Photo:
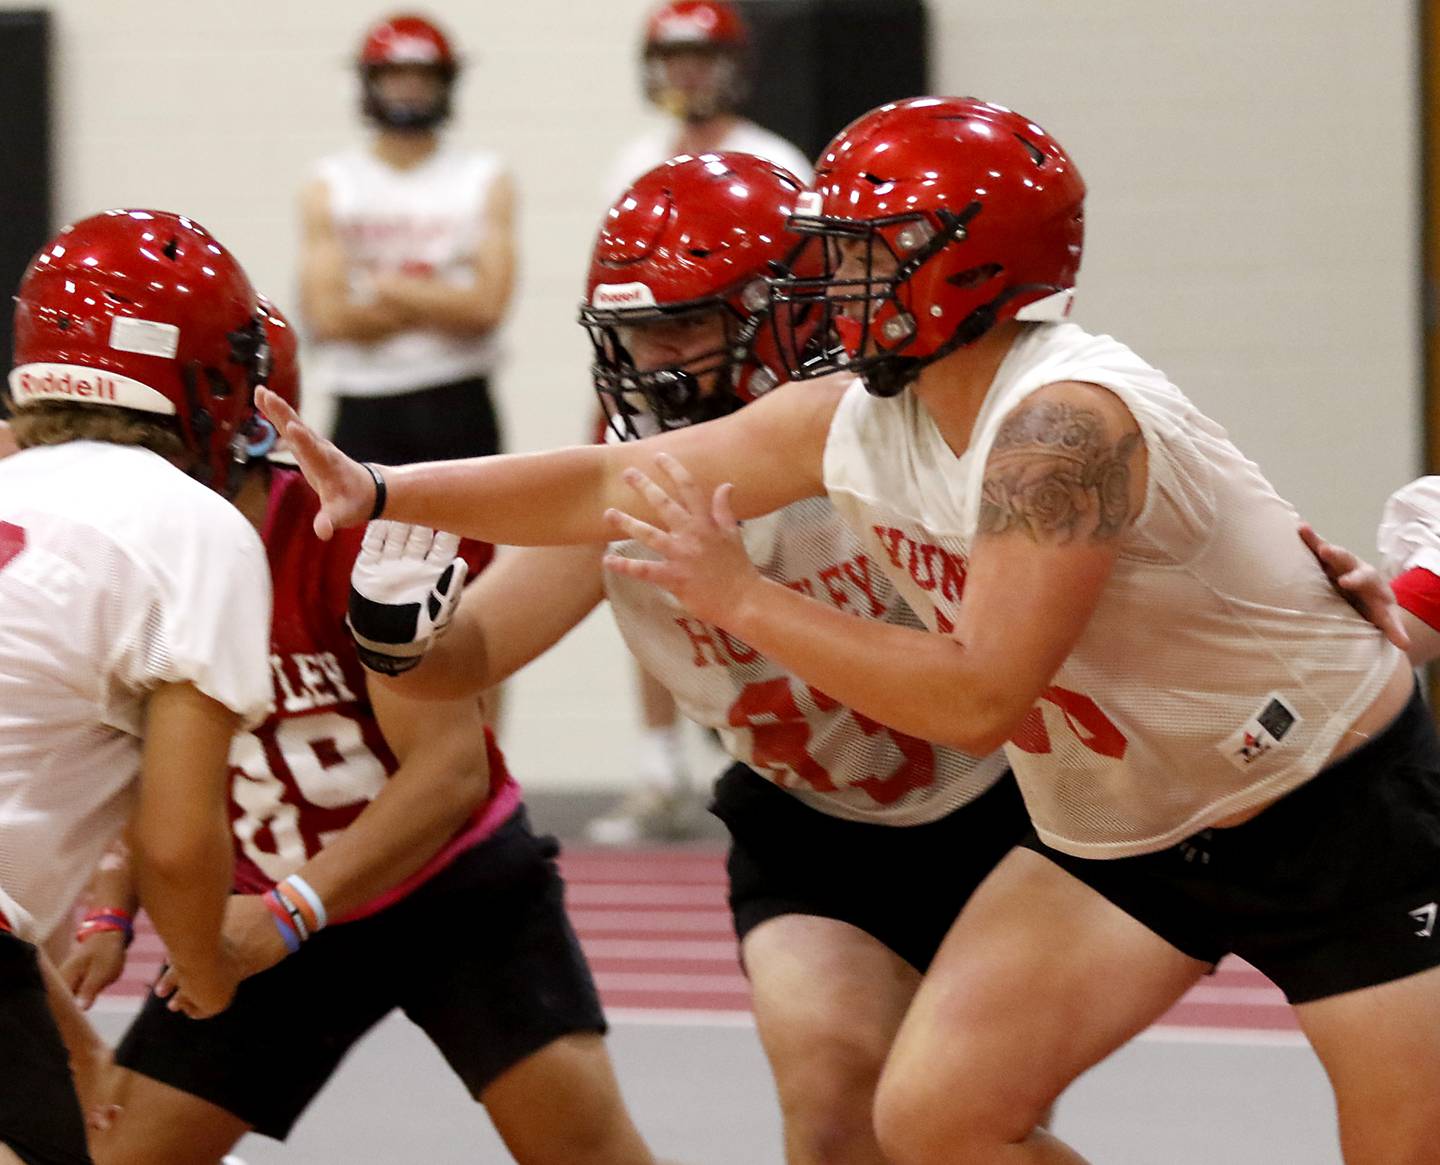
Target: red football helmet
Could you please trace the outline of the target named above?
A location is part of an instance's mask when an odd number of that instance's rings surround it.
[[[257,297],[267,342],[267,349],[260,373],[261,382],[287,402],[293,409],[300,410],[300,376],[298,356],[298,339],[292,324],[275,303],[262,293]],[[246,450],[248,458],[266,458],[293,465],[295,459],[283,446],[273,425],[262,415],[257,415]]]
[[[610,208],[596,241],[580,320],[590,334],[595,352],[593,383],[614,429],[627,438],[641,435],[636,422],[647,415],[660,428],[680,427],[729,413],[787,378],[769,316],[765,279],[804,245],[788,234],[785,226],[804,186],[792,174],[771,162],[741,152],[676,157],[647,172]],[[679,368],[639,371],[622,341],[624,328],[697,317],[701,313],[717,313],[724,322],[724,343]],[[785,329],[787,336],[804,336],[804,320],[796,320]],[[820,314],[808,308],[799,309],[813,319]]]
[[[300,408],[300,377],[297,335],[292,324],[275,303],[262,293],[258,298],[268,344],[268,367],[264,370],[263,383],[296,410]]]
[[[156,211],[114,209],[65,227],[31,262],[18,288],[14,320],[14,367],[8,376],[12,405],[20,410],[38,401],[61,400],[113,406],[176,418],[179,435],[198,461],[197,475],[222,492],[228,491],[254,417],[253,391],[266,355],[266,341],[255,292],[239,263],[203,228],[184,216]]]
[[[970,98],[917,98],[883,106],[857,119],[832,141],[820,158],[813,191],[797,209],[791,228],[827,242],[827,274],[819,280],[794,277],[775,280],[772,293],[778,304],[822,304],[841,346],[817,359],[808,335],[786,346],[792,376],[821,375],[843,366],[861,375],[872,394],[894,396],[928,364],[984,335],[996,323],[1007,318],[1060,319],[1068,315],[1082,252],[1084,181],[1062,147],[1037,125],[1009,109]],[[850,258],[842,267],[839,243],[847,240]]]
[[[416,14],[394,16],[377,23],[366,32],[357,60],[362,79],[363,109],[366,116],[387,128],[414,131],[428,130],[444,122],[450,115],[452,87],[461,63],[445,34],[432,22]],[[378,77],[385,69],[420,67],[433,70],[442,82],[440,96],[434,101],[420,105],[387,100],[381,92]]]
[[[726,0],[669,0],[654,11],[647,22],[643,47],[643,72],[647,99],[672,115],[688,121],[703,121],[737,109],[745,98],[743,58],[749,35],[740,12]]]

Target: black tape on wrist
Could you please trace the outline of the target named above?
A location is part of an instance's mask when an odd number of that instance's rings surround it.
[[[373,521],[381,517],[385,507],[387,496],[387,488],[385,480],[378,468],[372,463],[360,463],[372,476],[375,488],[375,497],[369,519]]]

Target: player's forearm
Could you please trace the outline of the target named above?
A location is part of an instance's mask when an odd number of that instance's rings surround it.
[[[603,542],[609,537],[603,516],[614,487],[608,449],[596,446],[579,446],[541,453],[513,454],[384,468],[387,496],[383,517],[393,520],[423,525],[498,544],[529,546]]]
[[[86,1071],[88,1063],[108,1057],[109,1048],[82,1012],[60,974],[49,958],[42,952],[39,957],[47,1002],[77,1077]]]
[[[322,294],[316,293],[306,298],[304,309],[305,320],[313,337],[318,340],[335,342],[348,341],[364,343],[377,342],[414,326],[411,316],[389,301],[356,302],[341,290]]]
[[[838,702],[900,732],[983,756],[995,750],[1013,733],[1027,704],[996,698],[983,672],[961,643],[949,636],[860,618],[838,611],[774,582],[758,579],[748,590],[726,630]]]
[[[478,612],[474,608],[466,609],[463,599],[447,633],[429,647],[420,663],[409,670],[393,675],[367,672],[367,681],[407,699],[430,701],[453,701],[469,697],[476,698],[500,680],[492,678],[488,647]]]
[[[463,286],[436,279],[396,278],[385,283],[380,302],[406,315],[423,327],[462,337],[483,335],[493,330],[502,320],[509,301],[508,286],[478,283],[472,286]]]
[[[101,859],[91,880],[88,904],[91,909],[118,908],[133,916],[140,904],[129,850],[125,843],[117,839]]]
[[[187,822],[164,813],[147,817],[143,803],[132,832],[132,861],[140,900],[167,949],[169,961],[183,976],[204,981],[220,969],[220,929],[233,880],[232,835],[223,814],[217,813],[203,821]]]
[[[468,744],[442,740],[407,757],[382,791],[347,828],[298,871],[324,903],[329,919],[340,919],[382,896],[423,867],[466,823],[489,794],[489,772],[478,714],[473,733],[466,733]]]

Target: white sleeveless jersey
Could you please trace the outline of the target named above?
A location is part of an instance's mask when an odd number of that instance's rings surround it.
[[[981,760],[885,728],[826,697],[722,629],[692,617],[663,589],[606,571],[606,590],[621,632],[640,663],[672,692],[685,715],[718,732],[727,752],[817,810],[838,817],[899,827],[937,820],[987,790],[1006,769],[1002,753]],[[811,498],[742,525],[748,555],[765,576],[854,615],[918,628],[922,625],[824,498]],[[631,540],[611,545],[612,552],[629,557],[651,557],[650,552]]]
[[[265,553],[255,530],[234,507],[152,452],[113,445],[78,442],[29,450],[0,460],[0,888],[0,909],[26,937],[44,938],[62,921],[110,840],[125,822],[141,758],[146,697],[159,684],[188,681],[253,724],[268,714],[271,692],[268,648],[270,585]]]
[[[396,170],[362,148],[326,159],[318,165],[318,174],[329,190],[332,219],[345,252],[352,294],[364,301],[370,279],[377,275],[410,274],[443,279],[460,287],[473,286],[473,260],[482,239],[483,213],[502,166],[495,156],[442,149],[412,170]],[[322,376],[330,392],[352,396],[389,396],[489,373],[498,359],[498,341],[495,333],[467,337],[418,328],[374,342],[334,341],[315,344]]]
[[[630,142],[615,159],[606,174],[602,191],[605,205],[609,205],[645,173],[676,155],[675,145],[678,131],[674,122],[667,119],[664,123]],[[752,121],[742,118],[737,120],[725,137],[711,152],[737,152],[751,154],[787,169],[804,183],[809,183],[813,176],[811,163],[800,150],[786,139]]]
[[[985,463],[1001,421],[1031,392],[1052,382],[1077,381],[1102,385],[1122,398],[1140,425],[1149,455],[1145,509],[1125,537],[1112,578],[1076,647],[1006,749],[1038,832],[1053,847],[1083,857],[1117,857],[1159,850],[1222,818],[1260,804],[1305,782],[1320,769],[1346,729],[1371,704],[1394,668],[1397,652],[1335,593],[1297,535],[1298,516],[1218,426],[1196,410],[1162,375],[1110,337],[1089,335],[1074,324],[1034,324],[1025,329],[996,374],[963,457],[955,457],[911,391],[885,401],[869,396],[858,381],[844,395],[833,420],[823,462],[826,485],[839,513],[862,535],[865,548],[934,630],[950,631],[957,621],[970,547],[976,533]]]

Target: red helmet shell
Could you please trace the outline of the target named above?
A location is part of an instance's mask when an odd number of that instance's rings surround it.
[[[374,25],[365,35],[357,63],[366,68],[406,65],[432,66],[454,72],[460,63],[448,39],[436,24],[418,15],[404,14],[390,17]]]
[[[729,308],[737,320],[750,323],[748,344],[736,372],[733,388],[744,402],[787,377],[770,328],[758,325],[768,308],[764,281],[775,265],[786,263],[799,244],[786,227],[804,185],[784,168],[750,154],[727,152],[674,158],[647,172],[626,191],[609,211],[595,243],[587,285],[586,304],[589,312],[641,318],[646,314],[712,306]],[[769,374],[756,380],[760,368]]]
[[[989,324],[1024,313],[1026,306],[1047,301],[1034,318],[1053,318],[1066,313],[1082,256],[1084,181],[1061,145],[1032,121],[1004,107],[970,98],[926,98],[890,103],[860,117],[837,136],[821,154],[815,181],[821,218],[837,222],[880,224],[880,234],[900,257],[916,247],[916,233],[904,237],[905,223],[885,224],[886,219],[922,216],[930,231],[951,234],[947,243],[922,262],[906,282],[900,298],[913,317],[914,334],[905,346],[906,355],[923,358],[944,347],[977,309],[994,313]],[[872,322],[880,333],[895,307],[889,303]]]
[[[241,265],[200,225],[181,215],[158,211],[114,209],[65,227],[31,262],[19,285],[14,316],[14,367],[8,378],[13,405],[21,409],[36,401],[57,399],[114,406],[177,418],[181,439],[211,470],[211,484],[224,489],[236,439],[254,416],[253,392],[264,344],[256,295]]]
[[[645,37],[646,52],[671,48],[694,47],[741,49],[746,45],[748,37],[745,23],[738,10],[725,0],[671,0],[654,11],[647,22]]]

